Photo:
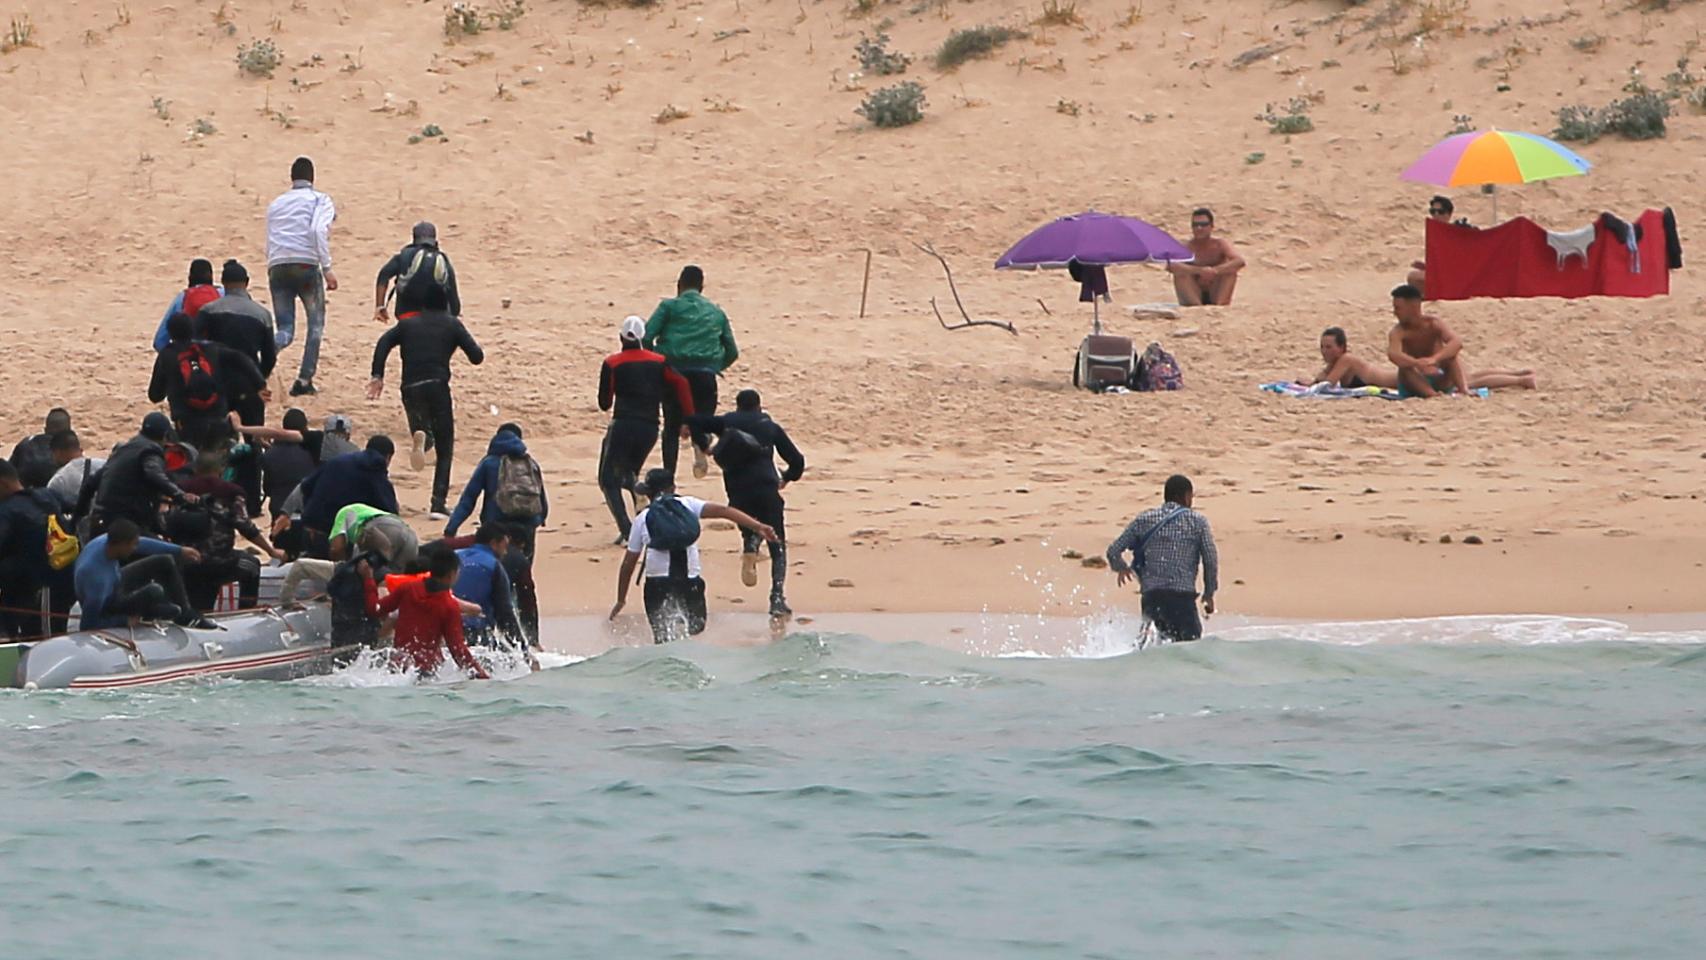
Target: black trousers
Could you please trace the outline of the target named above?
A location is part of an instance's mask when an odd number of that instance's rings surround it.
[[[217,604],[219,590],[224,584],[234,582],[238,584],[240,609],[254,609],[258,604],[261,566],[256,558],[246,553],[234,553],[226,556],[207,558],[201,563],[187,568],[183,571],[184,584],[188,598],[197,611],[205,613],[214,609]]]
[[[251,455],[234,466],[234,482],[244,490],[248,515],[253,517],[261,516],[262,484],[260,450],[252,449]],[[265,402],[257,395],[248,395],[234,399],[231,405],[233,411],[237,412],[242,423],[249,426],[265,425]]]
[[[511,581],[513,598],[518,616],[528,644],[535,647],[539,646],[539,612],[537,587],[533,575],[533,559],[536,546],[537,529],[530,524],[522,523],[514,526],[518,536],[501,562]]]
[[[426,381],[421,383],[406,385],[401,388],[401,396],[410,432],[426,432],[427,449],[437,451],[432,490],[431,508],[443,513],[449,490],[455,435],[454,405],[448,381]]]
[[[1194,592],[1156,590],[1144,592],[1142,600],[1143,614],[1154,626],[1159,636],[1170,642],[1186,642],[1198,640],[1203,632],[1196,604],[1197,596]]]
[[[704,581],[701,577],[687,578],[651,577],[644,581],[644,600],[648,620],[654,636],[654,643],[660,644],[700,634],[706,627],[708,616]]]
[[[626,539],[632,530],[628,514],[627,496],[634,486],[658,439],[657,424],[637,420],[613,419],[607,429],[601,452],[598,475],[598,482],[621,536]]]
[[[718,376],[710,370],[679,370],[689,384],[696,414],[709,415],[716,413],[718,401]],[[662,448],[662,467],[672,473],[676,472],[679,452],[680,429],[684,419],[681,409],[671,394],[666,396],[664,407],[664,428]]]
[[[0,563],[0,605],[9,609],[0,612],[0,637],[35,637],[44,634],[40,613],[19,612],[40,610],[40,591],[47,590],[51,618],[46,633],[59,634],[67,631],[69,610],[76,601],[73,566],[61,571],[48,570],[40,580],[34,574],[18,569],[7,569],[23,565],[23,558],[8,558]]]
[[[755,519],[774,528],[778,537],[778,542],[768,544],[771,559],[772,599],[782,599],[787,570],[785,519],[785,502],[778,487],[767,485],[740,487],[727,490],[730,506],[747,513]],[[764,540],[756,533],[742,529],[743,551],[756,554]]]
[[[121,569],[118,591],[109,608],[109,612],[125,616],[135,616],[155,620],[170,620],[182,623],[194,619],[196,614],[187,596],[183,580],[175,556],[162,554],[134,560]]]

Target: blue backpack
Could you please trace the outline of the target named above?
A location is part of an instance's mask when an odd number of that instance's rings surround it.
[[[696,543],[702,533],[699,519],[687,506],[674,496],[670,495],[653,500],[647,512],[646,528],[650,548],[668,552],[684,551]]]

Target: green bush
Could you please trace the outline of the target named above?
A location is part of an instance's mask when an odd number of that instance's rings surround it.
[[[953,68],[971,59],[983,57],[1013,40],[1029,36],[1026,32],[1007,27],[986,25],[954,31],[944,42],[935,57],[937,67],[944,70]]]
[[[912,61],[910,56],[886,49],[891,37],[880,32],[874,37],[861,37],[856,49],[856,55],[864,72],[872,75],[885,76],[904,74]]]
[[[1313,123],[1308,114],[1311,104],[1307,99],[1293,96],[1287,104],[1283,112],[1277,111],[1272,103],[1266,105],[1263,113],[1256,118],[1269,124],[1270,133],[1288,135],[1310,132],[1314,129]]]
[[[867,97],[856,112],[880,128],[895,128],[917,123],[923,119],[923,108],[926,104],[924,88],[916,81],[906,81],[874,92]]]
[[[1639,141],[1663,138],[1666,134],[1666,122],[1672,113],[1671,101],[1684,96],[1676,81],[1665,92],[1648,88],[1637,71],[1631,70],[1631,80],[1623,87],[1627,96],[1598,109],[1577,104],[1558,109],[1554,138],[1563,141],[1592,142],[1607,134],[1614,133],[1626,139]],[[1679,67],[1679,74],[1686,76],[1685,67]]]
[[[1571,105],[1559,109],[1557,113],[1557,123],[1553,133],[1553,138],[1563,142],[1594,142],[1606,133],[1607,124],[1602,111],[1583,105]]]
[[[282,54],[271,39],[258,39],[240,47],[236,56],[236,61],[241,71],[258,76],[271,77],[274,71],[282,62]]]

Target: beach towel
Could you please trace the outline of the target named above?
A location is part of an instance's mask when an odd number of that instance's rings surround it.
[[[1391,400],[1401,399],[1397,391],[1370,386],[1355,388],[1347,388],[1331,383],[1320,383],[1308,386],[1291,382],[1273,382],[1259,385],[1262,391],[1286,396],[1328,399],[1376,398]]]

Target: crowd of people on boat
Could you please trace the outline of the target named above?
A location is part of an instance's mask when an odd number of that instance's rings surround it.
[[[529,651],[539,644],[538,592],[533,571],[539,532],[551,517],[544,471],[529,451],[519,422],[500,425],[451,508],[456,422],[451,370],[456,353],[478,366],[485,354],[462,319],[456,273],[432,223],[416,224],[409,242],[376,276],[374,319],[388,325],[375,344],[367,397],[382,397],[391,353],[401,353],[398,390],[409,429],[409,466],[433,470],[426,518],[440,535],[425,542],[405,517],[390,475],[399,445],[382,433],[357,444],[351,417],[332,412],[316,430],[298,405],[269,421],[274,370],[295,339],[298,306],[306,319],[301,366],[288,391],[293,403],[312,403],[329,291],[338,290],[330,232],[337,215],[334,200],[316,188],[313,162],[304,156],[291,166],[291,187],[268,206],[267,278],[272,310],[250,296],[248,267],[227,259],[216,282],[211,260],[195,259],[156,330],[148,401],[166,406],[143,415],[137,432],[102,457],[86,455],[68,410],[50,410],[41,433],[22,440],[0,467],[0,624],[10,639],[65,631],[74,608],[84,631],[166,620],[190,629],[218,629],[212,612],[257,606],[264,564],[287,565],[278,601],[293,604],[310,588],[330,601],[334,646],[343,651],[390,645],[400,666],[431,673],[448,656],[475,677],[486,672],[469,647]],[[762,544],[771,558],[770,614],[788,617],[783,489],[804,475],[804,457],[750,388],[736,395],[734,411],[718,414],[718,379],[740,356],[728,317],[704,293],[704,272],[690,265],[648,320],[631,315],[617,327],[617,348],[601,365],[597,401],[611,415],[596,477],[625,553],[612,620],[625,607],[629,579],[642,564],[647,618],[658,642],[701,633],[708,619],[698,545],[702,520],[728,519],[743,530],[742,582],[755,587]],[[682,441],[689,443],[695,478],[707,477],[712,460],[722,469],[728,505],[677,493],[675,471]],[[644,470],[661,438],[662,469]]]

